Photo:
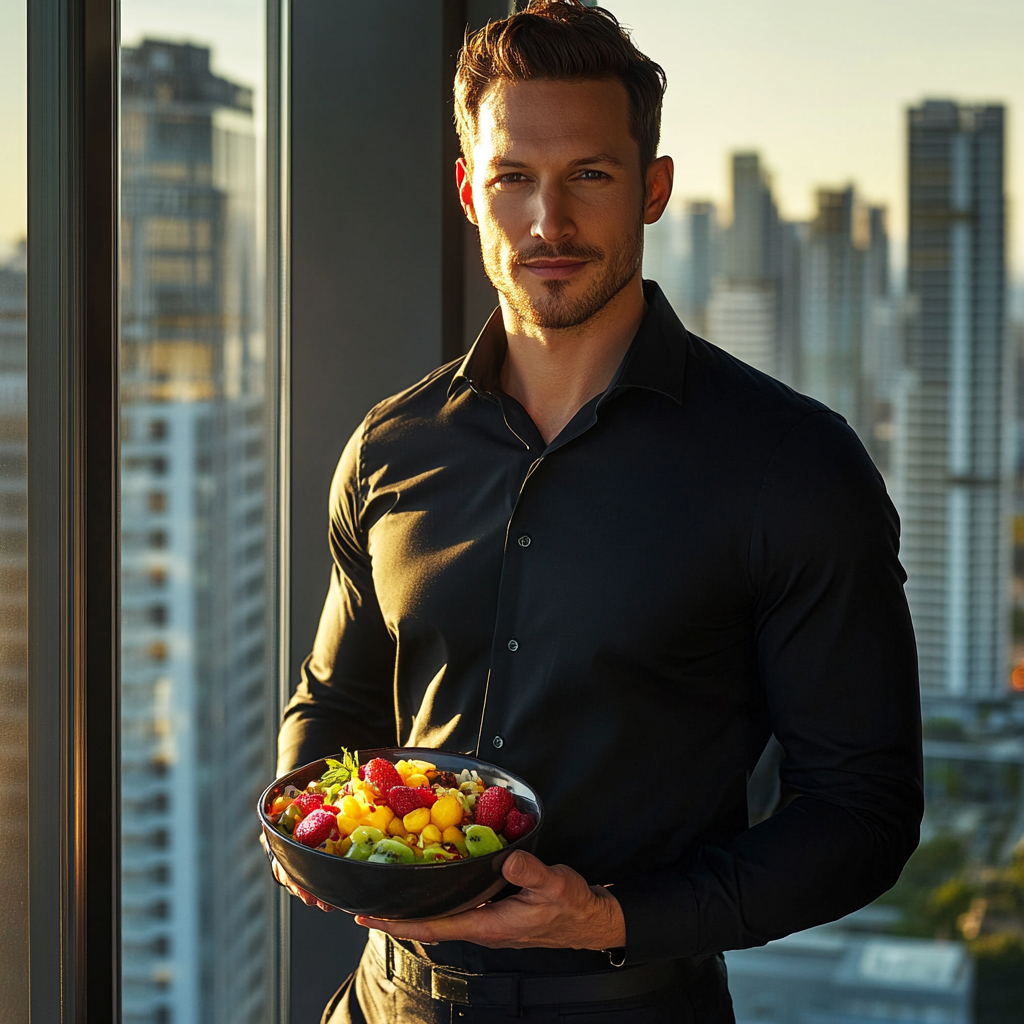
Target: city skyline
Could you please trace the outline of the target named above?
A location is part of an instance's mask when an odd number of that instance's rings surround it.
[[[677,168],[675,204],[690,199],[712,199],[728,221],[727,162],[732,151],[757,149],[771,172],[781,214],[788,220],[809,220],[813,217],[816,188],[854,185],[867,202],[888,206],[895,269],[901,272],[906,232],[906,154],[902,131],[906,110],[926,98],[947,98],[961,103],[998,102],[1008,108],[1009,261],[1016,292],[1015,316],[1024,319],[1024,202],[1012,202],[1024,194],[1024,132],[1015,131],[1015,112],[1024,107],[1024,68],[1014,44],[1024,33],[1024,7],[1005,0],[932,4],[911,0],[896,6],[868,0],[855,19],[806,0],[782,0],[768,7],[745,0],[726,6],[682,6],[659,0],[606,0],[606,4],[634,33],[637,44],[667,69],[668,81],[661,150],[674,156]],[[212,47],[214,72],[251,85],[263,80],[264,18],[252,0],[220,0],[215,11],[200,0],[168,5],[152,0],[135,0],[122,6],[123,44],[137,46],[146,34]],[[12,211],[10,182],[24,184],[24,156],[13,150],[0,159],[0,262],[24,228],[24,211]],[[23,94],[24,56],[0,39],[0,88],[5,96]],[[0,109],[0,137],[21,138],[14,119],[20,116],[16,102]],[[257,91],[254,116],[258,132],[263,126],[263,102]]]

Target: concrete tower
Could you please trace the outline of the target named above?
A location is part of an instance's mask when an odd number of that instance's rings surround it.
[[[1005,325],[1004,109],[1000,106],[970,107],[944,101],[929,101],[908,111],[909,155],[908,319],[905,352],[907,372],[898,393],[894,457],[895,494],[903,523],[902,556],[909,575],[907,588],[918,640],[924,696],[989,699],[1006,693],[1010,586],[1009,521],[1010,453],[1008,447],[1010,356]]]
[[[125,1024],[256,1024],[270,1019],[266,946],[271,940],[270,898],[265,859],[253,837],[250,811],[263,779],[271,778],[270,747],[274,701],[267,699],[263,424],[264,356],[257,281],[255,155],[251,91],[211,74],[207,48],[148,40],[139,47],[122,49],[122,833],[123,1017]]]

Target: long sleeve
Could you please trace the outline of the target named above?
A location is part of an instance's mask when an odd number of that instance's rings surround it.
[[[381,615],[360,519],[364,486],[360,476],[363,427],[352,436],[340,459],[331,487],[329,543],[333,562],[330,584],[312,651],[303,664],[300,685],[285,709],[278,744],[278,773],[337,751],[341,745],[353,749],[394,744],[396,735],[393,690],[395,646]]]
[[[749,569],[758,662],[773,731],[786,751],[780,775],[784,794],[793,798],[780,813],[721,845],[704,845],[676,868],[636,877],[613,887],[626,917],[629,960],[690,955],[748,947],[839,917],[866,904],[892,886],[916,844],[923,807],[919,698],[915,641],[903,590],[905,575],[898,560],[898,520],[878,474],[852,431],[838,417],[822,410],[799,421],[780,442],[766,470],[750,541]]]

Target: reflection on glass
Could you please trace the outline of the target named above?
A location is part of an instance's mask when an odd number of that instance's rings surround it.
[[[10,3],[0,6],[0,867],[0,965],[0,1024],[20,1024],[28,1018],[27,823],[27,641],[26,506],[27,496],[26,239],[27,198],[26,65],[26,3]]]
[[[156,38],[122,48],[122,843],[123,1008],[125,1024],[241,1024],[269,1020],[271,897],[265,858],[255,840],[252,809],[262,784],[271,777],[265,627],[265,352],[257,227],[258,192],[253,90],[211,70],[211,47]]]

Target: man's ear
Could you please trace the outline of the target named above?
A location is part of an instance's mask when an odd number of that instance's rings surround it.
[[[463,211],[469,221],[474,225],[478,224],[473,203],[472,184],[471,175],[464,157],[460,157],[455,163],[456,182]]]
[[[644,211],[644,224],[652,224],[659,220],[666,208],[672,192],[674,172],[674,166],[671,156],[662,156],[653,161],[646,171],[646,199]]]

